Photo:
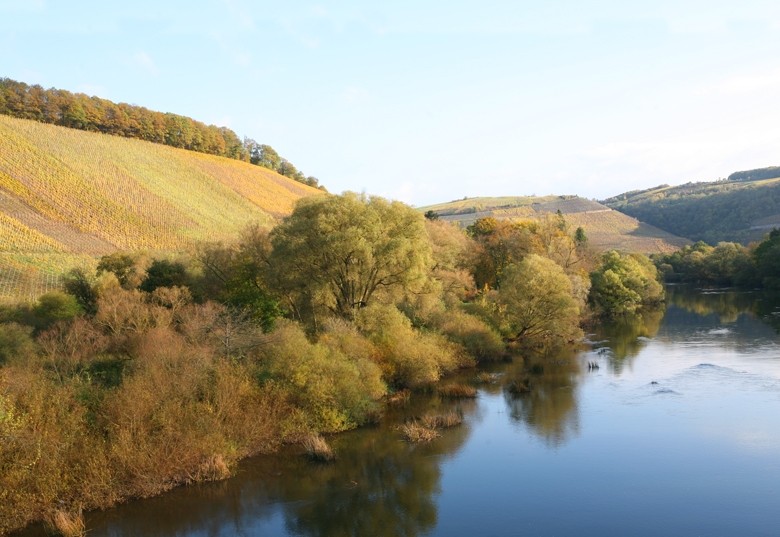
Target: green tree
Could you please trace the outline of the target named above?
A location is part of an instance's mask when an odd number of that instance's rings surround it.
[[[603,254],[601,266],[591,274],[592,285],[590,293],[590,302],[600,314],[609,316],[636,312],[642,306],[660,303],[664,297],[664,287],[659,283],[657,269],[647,257],[639,254],[622,254],[613,250]]]
[[[554,339],[560,341],[570,342],[581,336],[579,325],[579,307],[573,295],[572,284],[562,268],[553,261],[535,254],[529,254],[520,263],[509,265],[504,271],[502,287],[494,298],[501,331],[507,335],[510,339],[527,343],[536,343]]]
[[[261,144],[255,150],[254,154],[251,158],[251,163],[268,168],[275,171],[279,170],[282,160],[278,153],[269,145]]]
[[[765,287],[777,289],[780,288],[780,229],[773,229],[765,240],[760,243],[756,248],[754,252],[754,257],[757,269],[758,278]]]
[[[72,295],[58,291],[52,291],[41,296],[33,310],[36,320],[36,325],[40,328],[47,328],[58,321],[72,319],[78,315],[83,311],[77,299]]]
[[[237,309],[253,321],[258,322],[266,332],[273,327],[274,322],[281,314],[278,302],[273,296],[267,283],[271,246],[268,231],[258,226],[251,226],[244,231],[239,242],[234,245],[210,245],[202,248],[199,257],[204,273],[204,285],[207,296],[215,299],[232,308]]]
[[[308,303],[313,311],[323,307],[342,317],[351,318],[356,310],[366,306],[380,293],[390,293],[422,283],[428,274],[431,263],[431,248],[427,239],[423,216],[413,209],[399,202],[389,202],[383,198],[347,193],[340,196],[319,196],[300,199],[292,214],[276,227],[271,234],[272,251],[270,261],[275,284],[300,319],[304,304]]]
[[[190,280],[189,276],[183,263],[176,261],[163,260],[154,260],[146,272],[146,277],[141,284],[140,289],[147,292],[151,292],[160,287],[175,287],[173,286],[185,287],[189,286]]]

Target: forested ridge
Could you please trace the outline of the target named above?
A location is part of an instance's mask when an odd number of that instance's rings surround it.
[[[780,222],[780,169],[772,167],[742,172],[736,172],[724,180],[692,183],[676,186],[663,185],[650,189],[629,192],[607,199],[603,203],[612,208],[667,231],[694,241],[701,240],[713,245],[723,241],[733,241],[745,244],[759,239]]]
[[[0,114],[83,130],[139,139],[185,149],[244,161],[271,169],[282,175],[308,185],[318,187],[320,182],[313,176],[307,176],[289,161],[278,154],[270,145],[261,144],[250,138],[240,139],[236,133],[230,129],[206,124],[188,117],[176,114],[153,111],[141,106],[114,102],[94,96],[53,88],[45,89],[39,85],[30,85],[7,78],[0,78]]]

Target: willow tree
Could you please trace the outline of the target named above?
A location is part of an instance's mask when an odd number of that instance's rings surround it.
[[[550,259],[531,253],[519,263],[509,265],[504,272],[504,280],[496,298],[496,310],[502,331],[512,340],[528,344],[537,344],[547,341],[570,342],[582,337],[579,327],[579,307],[573,292],[572,283],[560,266]]]
[[[381,295],[390,296],[396,291],[413,289],[422,284],[428,275],[431,263],[431,251],[422,215],[407,205],[377,197],[347,193],[340,196],[318,196],[301,199],[291,214],[271,232],[272,249],[270,263],[274,284],[296,316],[301,319],[324,308],[341,317],[351,318],[357,309],[364,307]]]

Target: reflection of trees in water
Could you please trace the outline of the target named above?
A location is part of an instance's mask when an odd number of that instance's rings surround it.
[[[396,434],[367,436],[358,434],[342,439],[336,447],[341,456],[335,464],[322,467],[311,473],[311,478],[286,482],[283,496],[307,498],[304,502],[285,505],[288,528],[295,534],[318,536],[414,536],[435,528],[437,513],[434,497],[438,490],[440,474],[438,455],[456,450],[467,437],[466,429],[450,431],[432,444],[412,446],[398,439]]]
[[[603,342],[600,347],[609,349],[610,353],[601,353],[608,361],[610,369],[619,376],[626,366],[631,367],[633,360],[646,344],[645,338],[652,338],[657,334],[665,313],[664,308],[655,308],[653,309],[646,309],[639,313],[631,315],[627,315],[599,325],[596,329],[596,339]]]
[[[780,292],[776,291],[767,291],[762,293],[760,299],[755,301],[754,311],[757,317],[770,326],[778,333],[780,333]]]
[[[573,350],[562,350],[542,356],[531,356],[510,367],[507,373],[505,388],[505,396],[511,417],[523,423],[549,445],[560,446],[579,433],[579,416],[576,391],[581,370]],[[517,386],[522,386],[522,393],[517,393]]]
[[[442,432],[442,436],[429,444],[411,445],[403,441],[392,425],[394,418],[390,415],[387,424],[335,436],[329,439],[339,458],[332,464],[311,463],[298,453],[264,456],[243,462],[237,476],[227,481],[183,488],[150,500],[134,502],[110,511],[89,516],[90,535],[170,537],[185,535],[251,535],[259,533],[264,522],[281,512],[288,531],[293,534],[311,536],[415,536],[433,530],[437,520],[436,496],[440,485],[440,465],[442,458],[457,451],[468,438],[470,431],[466,421],[460,426]],[[433,397],[419,405],[413,404],[403,412],[415,416],[458,408],[466,415],[475,414],[476,402],[468,401],[456,404]]]
[[[729,291],[710,291],[697,289],[687,286],[667,286],[666,303],[704,317],[711,315],[718,315],[720,324],[728,324],[737,321],[739,315],[753,309],[753,305],[756,301],[756,295],[752,293]]]

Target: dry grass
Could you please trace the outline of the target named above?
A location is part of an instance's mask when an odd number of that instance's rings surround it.
[[[477,398],[477,389],[472,386],[464,384],[450,384],[438,387],[437,392],[441,397],[454,399],[473,398]]]
[[[408,389],[404,389],[391,394],[386,397],[386,404],[394,406],[400,406],[408,404],[412,392]]]
[[[311,435],[304,439],[302,443],[308,457],[312,460],[318,462],[331,462],[335,460],[335,453],[323,437],[316,435]]]
[[[441,436],[435,428],[425,426],[424,424],[414,421],[401,425],[397,428],[401,433],[403,437],[407,442],[414,443],[418,443],[429,442]]]
[[[463,417],[460,412],[453,410],[443,414],[425,415],[420,421],[423,426],[430,429],[451,428],[460,425],[463,421]]]
[[[483,371],[478,373],[474,378],[474,382],[481,384],[492,384],[496,383],[499,379],[500,375]]]
[[[58,509],[49,518],[48,523],[53,530],[64,537],[81,537],[86,535],[86,530],[84,520],[81,512],[71,513]]]

